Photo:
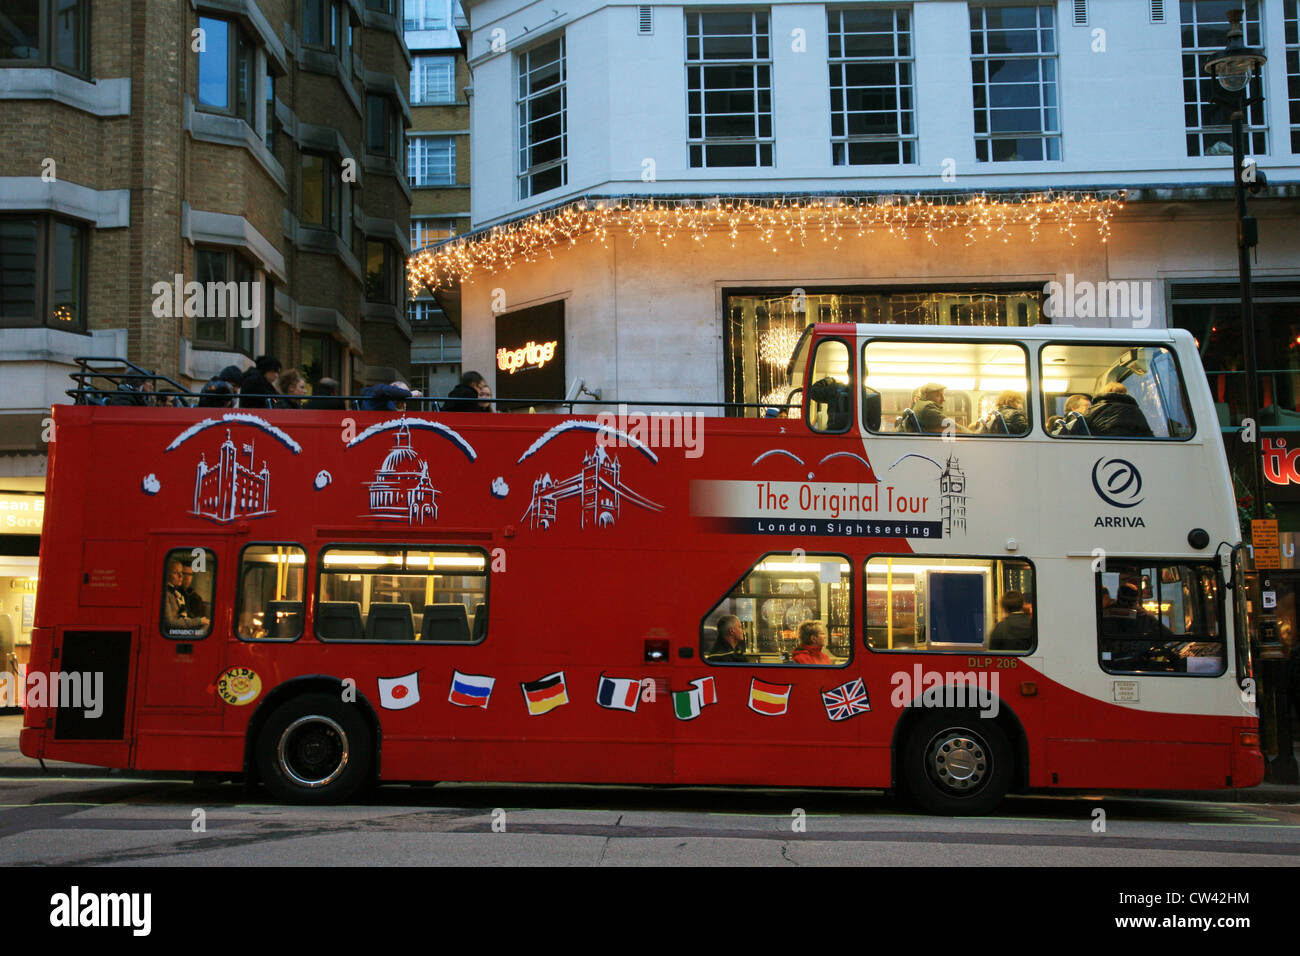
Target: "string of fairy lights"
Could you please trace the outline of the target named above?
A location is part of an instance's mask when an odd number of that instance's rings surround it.
[[[743,234],[752,234],[775,253],[785,245],[819,241],[833,248],[846,240],[882,231],[899,240],[918,234],[934,245],[945,234],[961,230],[967,246],[982,241],[1009,243],[1022,228],[1033,243],[1044,228],[1053,226],[1073,244],[1080,229],[1094,227],[1101,242],[1107,242],[1113,217],[1124,205],[1123,191],[1080,191],[996,194],[938,194],[923,196],[873,196],[675,199],[636,198],[580,199],[507,224],[454,239],[411,257],[407,267],[413,295],[508,270],[518,263],[554,257],[555,249],[587,239],[606,247],[613,232],[625,232],[635,244],[650,240],[664,246],[683,241],[702,243],[720,235],[729,239],[733,247]]]

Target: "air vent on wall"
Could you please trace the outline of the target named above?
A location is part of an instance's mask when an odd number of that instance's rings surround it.
[[[1150,19],[1152,23],[1163,23],[1165,20],[1165,7],[1164,0],[1150,0]]]
[[[1073,24],[1077,26],[1087,25],[1088,21],[1088,7],[1087,0],[1073,0]]]
[[[651,35],[653,32],[653,7],[646,5],[638,6],[638,35]]]

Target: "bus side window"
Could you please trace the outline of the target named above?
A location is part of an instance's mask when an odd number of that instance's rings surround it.
[[[824,340],[818,344],[814,358],[811,382],[807,388],[807,423],[811,430],[826,433],[841,433],[847,431],[852,423],[854,411],[849,350],[846,344],[837,340]]]
[[[1057,438],[1113,438],[1186,439],[1193,434],[1188,401],[1174,356],[1168,349],[1157,346],[1132,347],[1127,345],[1070,345],[1046,345],[1041,352],[1044,419],[1048,433]]]
[[[1213,565],[1108,560],[1106,569],[1096,574],[1099,656],[1101,668],[1108,673],[1198,674],[1215,677],[1226,670],[1223,618],[1223,600],[1217,572]]]
[[[160,628],[165,637],[180,640],[202,639],[210,634],[216,566],[216,556],[212,551],[201,548],[177,548],[169,551],[164,560]]]
[[[302,634],[304,617],[303,601],[306,560],[305,548],[295,544],[254,544],[244,547],[240,559],[239,587],[235,620],[237,636],[246,640],[295,640]]]
[[[851,616],[851,566],[842,556],[780,553],[766,555],[707,613],[701,623],[700,654],[708,664],[821,664],[825,666],[847,666],[852,655]]]
[[[957,558],[889,554],[872,557],[866,563],[864,607],[867,645],[875,651],[977,651],[1027,653],[1035,647],[1034,572],[1029,562],[1019,559]]]

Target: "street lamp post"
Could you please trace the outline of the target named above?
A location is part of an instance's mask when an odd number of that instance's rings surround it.
[[[1254,192],[1263,187],[1264,179],[1245,158],[1244,125],[1247,109],[1252,102],[1262,102],[1262,93],[1255,101],[1247,98],[1247,85],[1267,60],[1263,52],[1244,45],[1241,10],[1228,11],[1229,28],[1225,50],[1208,60],[1205,67],[1223,90],[1216,98],[1230,108],[1237,224],[1237,240],[1246,383],[1246,415],[1254,424],[1255,444],[1250,446],[1252,506],[1253,518],[1265,516],[1263,464],[1258,445],[1259,426],[1258,379],[1255,330],[1249,253],[1258,243],[1258,222],[1248,214],[1246,192],[1249,184]],[[1287,664],[1271,645],[1276,643],[1276,623],[1266,610],[1260,618],[1261,643],[1269,645],[1262,648],[1263,690],[1269,694],[1273,706],[1266,709],[1263,720],[1274,723],[1272,738],[1277,742],[1278,755],[1268,766],[1268,777],[1272,782],[1297,783],[1297,769],[1290,731],[1290,716],[1287,695]],[[1266,575],[1260,571],[1261,592],[1272,589]]]

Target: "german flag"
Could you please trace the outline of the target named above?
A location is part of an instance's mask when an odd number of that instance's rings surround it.
[[[529,715],[541,715],[569,702],[563,671],[546,676],[534,682],[521,683],[521,688],[525,697]]]
[[[750,709],[761,714],[773,716],[783,715],[787,712],[789,697],[792,686],[788,684],[784,685],[769,683],[752,678],[748,705]]]

